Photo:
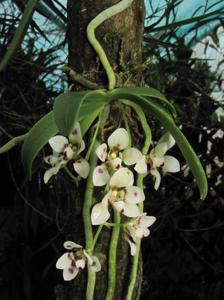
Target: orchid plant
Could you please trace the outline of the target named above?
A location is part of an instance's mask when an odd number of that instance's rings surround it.
[[[65,252],[57,259],[56,268],[63,271],[63,277],[65,281],[71,281],[87,268],[88,276],[86,294],[86,299],[93,299],[96,273],[106,264],[96,249],[101,233],[105,230],[112,229],[109,255],[107,300],[112,300],[115,291],[118,240],[122,238],[130,247],[130,254],[133,260],[126,300],[130,300],[136,280],[141,240],[150,234],[149,228],[156,222],[156,216],[148,215],[144,208],[144,202],[149,200],[145,194],[143,181],[148,176],[152,178],[154,189],[158,190],[161,184],[162,176],[171,173],[175,173],[181,170],[179,161],[168,153],[176,143],[177,143],[189,166],[197,182],[202,200],[207,196],[207,183],[204,171],[197,156],[184,136],[174,122],[171,115],[174,111],[173,107],[163,95],[151,88],[122,88],[109,91],[102,90],[81,92],[68,92],[58,96],[55,101],[53,111],[47,114],[35,124],[28,134],[14,139],[1,148],[2,153],[8,150],[23,139],[22,160],[27,176],[31,178],[33,161],[43,147],[48,144],[51,149],[52,153],[43,157],[43,161],[49,166],[43,174],[43,180],[46,184],[53,181],[56,176],[64,169],[78,187],[80,180],[86,180],[86,185],[83,203],[83,220],[85,236],[85,247],[68,240],[64,244]],[[124,127],[120,121],[120,127],[106,135],[104,130],[112,100],[117,101],[120,105],[130,107],[135,114],[143,130],[145,138],[142,149],[132,146],[132,133],[128,123],[123,119]],[[167,131],[157,142],[152,143],[151,130],[140,104],[161,121]],[[85,134],[95,122],[94,133],[88,140]],[[100,100],[100,105],[95,107],[94,99]],[[155,99],[161,102],[156,104]]]
[[[145,200],[144,189],[134,185],[135,179],[134,173],[144,174],[144,176],[151,175],[156,178],[154,187],[157,191],[161,181],[160,168],[164,172],[176,172],[180,171],[180,165],[177,159],[171,156],[165,155],[168,150],[175,145],[175,141],[170,133],[165,133],[160,139],[155,147],[147,155],[143,155],[137,148],[129,147],[130,142],[128,133],[125,128],[117,128],[108,138],[107,143],[100,144],[95,150],[95,154],[103,164],[95,167],[92,176],[93,185],[97,187],[102,187],[106,185],[105,195],[101,201],[92,207],[91,216],[92,225],[106,225],[104,226],[117,225],[107,222],[111,217],[110,211],[112,207],[120,214],[127,217],[122,225],[125,233],[125,238],[128,242],[130,246],[130,251],[132,256],[136,255],[136,241],[148,236],[150,232],[148,228],[156,221],[156,217],[152,216],[147,216],[147,213],[141,211],[139,204]],[[57,135],[49,140],[49,143],[54,152],[51,156],[44,157],[44,161],[51,164],[51,168],[44,173],[44,182],[47,183],[50,178],[58,172],[60,168],[72,160],[74,169],[81,177],[86,178],[89,172],[89,163],[79,155],[85,148],[81,133],[80,124],[77,122],[68,139],[63,136]],[[84,269],[86,263],[96,272],[100,271],[100,262],[96,256],[91,256],[82,246],[70,241],[64,242],[64,248],[70,250],[62,255],[56,263],[56,267],[63,270],[63,277],[66,281],[74,279],[77,275],[80,269]],[[77,168],[77,164],[80,164],[80,168]],[[149,165],[149,172],[147,171]]]
[[[124,230],[122,236],[130,246],[130,252],[133,257],[132,262],[126,300],[131,300],[136,282],[141,239],[148,236],[150,232],[148,228],[155,223],[156,217],[147,215],[144,211],[144,201],[148,201],[144,191],[143,179],[147,176],[152,176],[155,190],[159,189],[162,174],[180,172],[180,164],[176,158],[166,153],[177,143],[199,187],[201,200],[206,197],[208,188],[205,173],[197,156],[191,146],[174,121],[176,114],[175,107],[159,91],[149,87],[128,87],[116,88],[116,76],[102,47],[96,39],[95,30],[102,22],[123,11],[131,5],[133,0],[122,0],[99,14],[87,25],[87,38],[98,55],[108,77],[108,89],[95,89],[96,85],[83,78],[82,83],[93,90],[70,92],[62,93],[55,99],[53,109],[36,123],[27,134],[14,138],[6,144],[0,148],[0,154],[12,149],[17,143],[23,142],[22,153],[22,160],[27,177],[31,180],[33,161],[47,143],[52,150],[52,154],[45,156],[43,160],[50,167],[44,172],[43,180],[47,185],[63,168],[77,184],[81,179],[86,179],[85,192],[83,196],[83,223],[85,235],[85,247],[68,240],[64,244],[66,252],[59,257],[56,263],[56,268],[63,270],[63,278],[67,281],[73,280],[79,273],[87,267],[88,275],[86,293],[86,299],[93,300],[96,280],[95,276],[105,262],[98,257],[95,248],[103,228],[112,228],[108,259],[108,284],[106,300],[114,300],[115,291],[118,241],[120,237],[120,229]],[[104,134],[105,124],[108,118],[112,101],[117,103],[119,108],[128,107],[134,112],[136,119],[143,131],[143,146],[141,150],[131,146],[132,131],[125,113],[116,130],[105,141]],[[159,140],[152,148],[151,130],[144,112],[150,114],[164,126],[167,132]],[[28,25],[30,18],[25,18],[18,30],[16,40],[20,41]],[[88,147],[85,147],[84,137],[87,132],[94,131],[88,140]],[[27,5],[28,15],[33,13],[35,4]],[[94,194],[97,190],[97,201],[94,201]],[[85,159],[82,155],[87,148]],[[78,75],[78,81],[83,76]]]

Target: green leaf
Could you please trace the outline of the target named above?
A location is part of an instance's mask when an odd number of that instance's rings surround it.
[[[219,9],[213,11],[209,13],[201,15],[201,16],[192,17],[181,21],[174,22],[167,24],[161,26],[153,27],[150,25],[145,27],[145,32],[152,33],[150,32],[155,32],[168,30],[171,29],[171,30],[185,25],[190,24],[197,22],[199,23],[201,21],[206,19],[207,22],[211,22],[210,16],[215,16],[217,19],[220,15],[221,18],[224,11],[223,8],[219,8]]]
[[[60,95],[56,98],[53,110],[54,114],[55,122],[59,130],[63,135],[68,136],[72,130],[76,121],[79,121],[87,117],[101,108],[109,101],[109,97],[105,91],[101,90],[97,90],[95,91],[75,92],[71,92],[65,93]]]
[[[124,97],[126,94],[132,94],[132,95],[148,97],[157,99],[158,100],[163,104],[164,104],[167,109],[169,109],[171,113],[175,116],[176,116],[176,111],[174,106],[168,101],[164,95],[157,90],[153,88],[149,87],[128,87],[126,88],[119,88],[112,91],[111,94],[115,96],[118,94],[122,96],[123,93]],[[148,101],[148,98],[145,99]]]
[[[34,160],[42,148],[47,144],[49,139],[53,136],[57,134],[58,130],[55,123],[53,115],[53,112],[51,111],[39,120],[31,129],[23,145],[22,150],[22,161],[25,171],[26,175],[30,180],[32,176],[32,165]]]
[[[19,47],[25,35],[27,30],[36,6],[38,1],[39,0],[29,0],[29,1],[26,5],[22,18],[17,29],[16,30],[12,40],[9,45],[7,51],[0,64],[0,72],[2,72],[7,66]]]
[[[174,121],[170,114],[160,105],[154,101],[149,101],[149,99],[145,99],[144,97],[138,96],[131,94],[126,94],[125,99],[131,100],[136,103],[142,106],[146,109],[163,124],[168,131],[172,134],[183,155],[195,178],[200,191],[200,197],[204,200],[206,196],[208,191],[208,185],[206,176],[203,168],[198,157],[189,143],[186,138],[177,126]],[[120,99],[124,98],[124,94],[120,94]],[[116,97],[119,97],[118,93]]]
[[[88,130],[92,124],[99,114],[102,109],[102,108],[99,109],[91,113],[80,121],[81,131],[83,137]]]

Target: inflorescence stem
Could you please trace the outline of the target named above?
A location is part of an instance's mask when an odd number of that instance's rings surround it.
[[[122,100],[122,104],[123,103],[133,108],[138,116],[142,127],[145,134],[145,142],[143,147],[142,150],[143,155],[147,154],[150,146],[152,137],[151,132],[151,130],[147,122],[146,116],[140,106],[130,101],[126,100]],[[125,300],[132,300],[132,297],[136,282],[137,276],[138,267],[140,250],[141,241],[139,239],[136,244],[136,253],[134,257],[133,257],[131,270],[130,275],[129,283]],[[143,189],[143,175],[139,174],[137,178],[137,186],[142,189]],[[141,213],[143,212],[143,203],[140,203],[139,206]]]

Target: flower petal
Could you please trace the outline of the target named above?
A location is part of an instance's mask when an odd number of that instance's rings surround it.
[[[92,260],[92,264],[90,266],[93,272],[99,272],[101,269],[101,265],[99,260],[98,257],[94,256],[91,256]]]
[[[125,208],[125,204],[124,201],[115,201],[114,203],[113,201],[113,206],[119,213],[123,213]]]
[[[165,172],[169,172],[173,173],[181,171],[180,170],[180,164],[178,160],[175,157],[167,155],[165,156],[164,157],[164,162],[163,171]]]
[[[153,156],[160,158],[162,158],[165,154],[168,149],[167,146],[168,145],[164,142],[160,143],[156,143],[158,144],[151,150],[150,155],[150,156],[154,157]]]
[[[150,235],[150,232],[148,228],[143,228],[143,233],[144,237],[146,237]]]
[[[106,206],[108,206],[109,200],[111,196],[112,192],[112,190],[109,190],[109,191],[104,197],[101,202]]]
[[[125,206],[123,214],[128,217],[135,218],[133,217],[138,217],[140,215],[140,211],[138,206],[135,204],[125,203]]]
[[[140,227],[136,229],[135,232],[135,236],[141,239],[144,237],[147,237],[150,233],[150,231],[146,228],[140,228]]]
[[[130,247],[130,251],[132,256],[135,256],[137,248],[135,243],[134,243],[129,240],[128,241]]]
[[[151,154],[150,153],[150,157],[152,164],[152,168],[157,168],[161,167],[164,163],[164,157],[161,157],[155,156]]]
[[[168,132],[166,133],[162,136],[158,142],[160,145],[160,143],[164,143],[165,142],[167,146],[167,150],[168,150],[174,146],[175,145],[175,141],[172,135]]]
[[[58,269],[62,269],[69,268],[71,264],[71,259],[69,257],[69,253],[67,252],[65,253],[57,260],[56,264],[56,268]]]
[[[118,158],[112,159],[109,161],[110,166],[113,170],[117,170],[120,169],[120,168],[122,164],[122,160],[121,159],[117,157]]]
[[[66,269],[63,270],[63,278],[65,281],[69,281],[74,279],[77,275],[79,271],[79,269],[75,267],[71,266],[70,268]]]
[[[74,169],[78,174],[79,175],[83,178],[87,178],[90,170],[90,168],[89,164],[85,159],[81,158],[79,159],[74,163],[73,164]]]
[[[141,157],[143,158],[139,161],[137,163],[135,166],[135,168],[134,168],[137,173],[141,174],[145,174],[147,172],[147,168],[146,157],[144,156]]]
[[[102,186],[106,185],[109,180],[110,180],[110,176],[105,165],[104,164],[100,166],[98,166],[94,169],[93,176],[93,182],[94,186]]]
[[[151,169],[150,172],[153,176],[155,180],[154,185],[155,190],[158,190],[159,187],[161,182],[161,176],[158,170],[156,169]]]
[[[74,144],[80,144],[82,139],[81,128],[79,122],[75,122],[77,123],[75,124],[74,128],[69,136],[69,141]]]
[[[51,168],[46,171],[45,170],[44,177],[44,183],[47,184],[51,177],[57,174],[59,171],[63,163],[61,163],[63,162],[59,163],[55,166]]]
[[[144,236],[144,232],[143,228],[138,228],[136,229],[135,230],[135,237],[140,238],[138,239],[142,239]]]
[[[57,135],[53,137],[49,140],[49,143],[51,147],[55,152],[59,153],[63,152],[66,147],[68,144],[68,139],[66,137],[59,135]]]
[[[135,164],[141,160],[143,155],[142,154],[137,148],[128,148],[130,149],[125,149],[122,153],[122,159],[127,166]]]
[[[109,136],[108,140],[108,144],[111,150],[112,149],[116,149],[118,151],[122,150],[128,147],[129,142],[129,138],[128,133],[124,128],[118,128]]]
[[[66,249],[70,250],[75,249],[79,249],[84,247],[80,245],[76,243],[75,243],[72,241],[68,241],[64,242],[63,248],[64,247]]]
[[[125,202],[134,204],[139,203],[145,200],[145,195],[143,191],[143,190],[136,186],[125,187]]]
[[[104,223],[109,219],[110,215],[108,208],[105,204],[101,202],[93,206],[93,208],[91,214],[91,219],[92,225],[100,225]]]
[[[59,157],[56,155],[49,155],[47,156],[46,156],[42,159],[44,159],[44,163],[45,162],[53,167],[54,166],[59,162]]]
[[[107,156],[107,145],[108,144],[104,143],[100,145],[99,145],[96,150],[96,153],[99,159],[103,162],[106,160]]]
[[[140,218],[139,225],[140,227],[144,227],[146,228],[151,226],[156,220],[157,219],[153,216],[148,216],[144,214],[144,216],[143,214]]]
[[[71,160],[73,157],[75,153],[74,152],[70,146],[69,146],[65,148],[63,153],[64,155],[64,159],[67,160]]]
[[[75,264],[77,268],[79,268],[84,269],[85,267],[85,263],[86,263],[85,259],[79,259],[75,261]]]
[[[113,187],[119,188],[121,187],[125,187],[133,185],[134,181],[134,177],[132,172],[127,168],[120,168],[119,170],[114,173],[110,180],[110,186]]]
[[[77,153],[77,155],[81,153],[81,152],[85,150],[85,144],[84,140],[81,140],[81,144],[80,142],[79,147],[80,147]]]

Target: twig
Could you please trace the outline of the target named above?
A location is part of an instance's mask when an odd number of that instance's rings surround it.
[[[73,81],[77,82],[83,86],[87,88],[92,90],[103,89],[104,87],[97,84],[85,78],[74,70],[69,67],[66,65],[62,67],[62,71],[68,75]]]

